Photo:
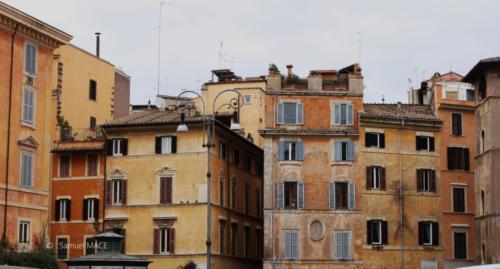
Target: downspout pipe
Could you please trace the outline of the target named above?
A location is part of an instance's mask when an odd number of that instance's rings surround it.
[[[107,178],[107,162],[108,142],[107,144],[108,138],[104,128],[101,128],[102,133],[104,137],[104,152],[103,157],[104,155],[104,159],[103,188],[103,200],[101,204],[103,209],[102,214],[102,218],[101,231],[99,232],[104,232],[105,228],[105,222],[104,224],[106,205],[106,191],[107,186],[106,182]],[[100,220],[96,219],[97,223]]]
[[[1,242],[4,247],[7,242],[7,215],[8,199],[9,177],[10,149],[11,124],[11,118],[13,91],[13,72],[14,54],[14,50],[15,36],[17,33],[19,25],[17,23],[14,30],[11,36],[10,63],[9,88],[8,110],[7,131],[6,159],[5,176],[5,193],[4,195],[5,199],[4,203],[3,230]]]

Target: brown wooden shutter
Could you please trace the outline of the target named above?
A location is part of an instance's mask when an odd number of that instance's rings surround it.
[[[69,221],[71,220],[71,200],[67,199],[66,202],[66,220]]]
[[[372,244],[372,240],[371,229],[372,222],[373,221],[369,220],[367,222],[367,244]]]
[[[381,173],[380,171],[381,181],[380,186],[381,190],[386,190],[386,174],[385,167],[381,167],[380,169]]]
[[[105,200],[105,204],[107,205],[111,205],[112,203],[112,192],[113,182],[111,180],[107,180],[106,183]]]
[[[372,172],[371,174],[372,167],[368,166],[367,168],[366,166],[366,189],[368,190],[372,188],[373,184]]]
[[[379,135],[379,139],[380,139],[379,141],[380,145],[379,143],[379,148],[385,148],[385,135],[384,133],[380,133]]]
[[[169,243],[170,253],[175,253],[175,230],[174,228],[170,228],[169,230],[170,234],[170,239]]]
[[[421,191],[422,189],[422,174],[420,169],[417,169],[416,172],[417,174],[416,179],[417,187],[417,191]]]
[[[121,146],[120,148],[122,152],[121,152],[123,156],[126,156],[128,153],[128,139],[122,139],[121,142]]]
[[[165,203],[172,203],[172,179],[171,177],[167,177],[166,179],[165,177],[166,188],[165,186],[166,195],[165,199],[166,199]]]
[[[106,144],[106,151],[108,156],[114,155],[113,154],[113,140],[108,140]]]
[[[448,170],[453,170],[455,166],[454,153],[454,149],[449,147],[447,149],[447,156],[448,166]]]
[[[153,253],[155,254],[159,254],[159,243],[160,231],[157,227],[156,229],[155,227],[153,237],[154,235],[153,244]]]
[[[387,245],[388,243],[388,225],[387,221],[381,221],[382,231],[382,244]]]
[[[470,170],[469,161],[469,150],[470,149],[466,148],[462,150],[464,150],[464,169],[465,171],[469,171]]]
[[[83,220],[87,220],[88,218],[87,219],[88,203],[88,199],[84,199],[83,202],[83,213],[82,218]]]
[[[438,246],[439,244],[439,223],[437,222],[432,222],[432,237],[433,241],[432,243],[434,246]]]
[[[434,137],[429,137],[429,150],[431,151],[435,151],[435,141]]]
[[[435,170],[430,170],[430,191],[432,192],[436,192],[436,174]]]
[[[128,184],[127,180],[122,180],[122,199],[121,203],[123,204],[127,204],[127,182]]]
[[[165,189],[165,182],[164,177],[160,177],[160,203],[165,203],[165,192],[166,194]]]
[[[95,199],[94,202],[94,215],[96,222],[98,222],[99,216],[99,199]]]
[[[418,241],[419,245],[423,245],[424,239],[423,240],[424,234],[424,227],[423,229],[424,223],[422,222],[418,222]]]

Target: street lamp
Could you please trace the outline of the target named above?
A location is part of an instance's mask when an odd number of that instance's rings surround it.
[[[230,130],[235,131],[241,130],[239,122],[239,109],[241,108],[242,104],[243,96],[235,89],[226,89],[217,94],[213,100],[212,109],[212,115],[207,115],[206,108],[206,104],[204,99],[198,92],[186,90],[180,93],[176,100],[176,109],[179,109],[178,102],[185,93],[192,93],[199,97],[202,102],[203,112],[202,116],[203,126],[203,132],[206,128],[207,134],[207,143],[203,142],[203,147],[207,147],[207,175],[206,173],[207,181],[207,236],[206,241],[207,269],[211,269],[211,243],[212,245],[211,236],[211,163],[210,159],[211,155],[211,147],[215,146],[212,142],[215,132],[216,110],[223,106],[220,106],[216,109],[215,105],[218,98],[223,94],[232,92],[237,94],[237,98],[231,98],[229,102],[226,105],[230,108],[234,109]],[[185,111],[180,111],[180,122],[177,128],[177,132],[187,132],[188,128],[185,121]]]

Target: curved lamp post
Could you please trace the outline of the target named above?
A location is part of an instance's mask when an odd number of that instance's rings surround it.
[[[206,241],[207,269],[211,269],[211,243],[212,245],[211,237],[211,158],[211,148],[215,145],[211,142],[215,135],[215,131],[216,111],[223,106],[228,105],[228,107],[234,109],[230,130],[237,131],[241,129],[239,122],[239,111],[242,105],[240,97],[243,102],[243,97],[239,92],[234,89],[227,89],[217,94],[213,101],[212,108],[212,115],[207,115],[205,99],[200,94],[194,91],[187,90],[180,93],[176,100],[176,109],[180,108],[178,102],[182,96],[188,93],[192,93],[199,97],[202,102],[203,108],[202,120],[203,122],[203,130],[207,129],[207,142],[204,141],[202,146],[207,148],[207,175],[206,173],[207,181],[207,236]],[[218,98],[220,95],[231,92],[236,93],[238,97],[229,99],[229,103],[224,104],[216,108],[215,105]],[[185,112],[181,110],[180,115],[180,122],[177,128],[177,132],[186,132],[189,130],[185,119]]]

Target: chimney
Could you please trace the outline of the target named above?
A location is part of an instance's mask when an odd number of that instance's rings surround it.
[[[101,33],[97,32],[95,33],[96,39],[96,57],[99,58],[100,58],[100,37]]]
[[[397,102],[397,109],[401,109],[402,103],[401,102]]]
[[[287,76],[290,77],[292,76],[293,72],[292,73],[293,65],[291,64],[289,64],[286,66],[287,70]]]

